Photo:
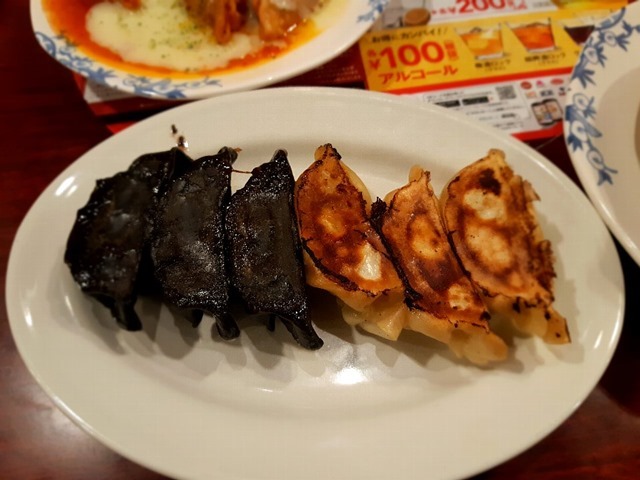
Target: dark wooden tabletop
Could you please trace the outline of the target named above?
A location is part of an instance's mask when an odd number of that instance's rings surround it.
[[[5,295],[5,275],[11,244],[19,224],[39,194],[57,174],[86,151],[111,135],[102,120],[94,116],[83,100],[70,73],[50,58],[36,43],[30,25],[28,0],[1,0],[0,5],[0,221],[0,289],[3,293],[0,309],[0,478],[25,480],[42,479],[158,479],[163,477],[131,462],[106,448],[69,420],[44,393],[26,369],[15,347],[8,324]],[[626,283],[627,307],[621,340],[611,364],[595,389],[573,415],[546,438],[521,455],[478,476],[485,479],[544,478],[607,478],[640,479],[640,269],[619,247]],[[532,144],[575,179],[563,140],[557,139]]]

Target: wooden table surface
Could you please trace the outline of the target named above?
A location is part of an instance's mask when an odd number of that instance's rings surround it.
[[[30,27],[28,2],[24,0],[1,0],[0,5],[0,146],[2,150],[0,181],[0,288],[3,293],[0,309],[0,478],[21,480],[44,479],[158,479],[163,477],[127,460],[103,446],[73,423],[57,409],[26,369],[15,347],[8,324],[5,295],[5,274],[11,245],[17,228],[30,207],[40,193],[58,173],[93,146],[111,135],[103,122],[94,116],[82,99],[69,72],[50,58],[36,43]],[[517,457],[480,475],[484,479],[541,478],[640,478],[640,295],[640,270],[620,248],[626,283],[627,308],[621,340],[611,364],[595,389],[573,415],[541,442]],[[552,141],[532,145],[575,179],[563,141],[559,138]]]

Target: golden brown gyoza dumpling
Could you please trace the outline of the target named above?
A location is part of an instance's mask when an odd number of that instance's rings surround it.
[[[507,347],[503,340],[490,330],[488,320],[490,316],[479,294],[461,267],[449,243],[440,212],[439,204],[430,183],[430,173],[415,166],[410,173],[408,184],[388,194],[384,202],[380,200],[373,204],[372,222],[379,232],[404,284],[408,308],[406,328],[416,331],[446,344],[459,357],[464,357],[476,364],[482,365],[506,359]]]
[[[570,337],[566,321],[553,307],[554,259],[550,242],[546,240],[538,222],[533,202],[539,199],[530,183],[515,174],[506,162],[504,153],[499,150],[490,150],[487,156],[464,168],[445,186],[441,198],[441,202],[445,226],[464,269],[481,292],[491,312],[500,314],[511,319],[517,328],[527,333],[541,337],[548,343],[569,343]]]
[[[352,325],[357,324],[363,329],[384,337],[396,340],[405,323],[403,304],[402,285],[378,235],[369,222],[370,200],[369,192],[358,176],[342,162],[339,153],[329,143],[318,148],[315,153],[315,162],[301,174],[296,183],[295,202],[303,247],[307,284],[328,291],[340,299],[345,320]]]

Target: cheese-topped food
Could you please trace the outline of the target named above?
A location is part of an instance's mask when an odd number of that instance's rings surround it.
[[[481,292],[492,313],[499,313],[511,319],[518,328],[527,333],[539,336],[549,343],[568,343],[570,339],[566,321],[552,306],[553,301],[554,259],[550,242],[545,238],[538,222],[533,202],[539,199],[530,183],[515,174],[506,162],[504,152],[491,149],[486,157],[462,169],[445,187],[441,196],[443,216],[448,233],[464,268]]]
[[[342,16],[348,0],[86,0],[78,1],[58,0],[42,0],[42,8],[52,29],[92,59],[111,68],[115,67],[135,75],[155,77],[200,78],[204,75],[230,74],[270,62],[310,41],[335,24],[336,19]]]
[[[127,62],[162,67],[177,71],[208,70],[225,67],[232,59],[241,58],[259,50],[262,46],[260,38],[249,33],[236,32],[232,37],[231,31],[223,27],[213,27],[214,32],[219,28],[222,42],[217,39],[208,28],[204,28],[199,20],[190,15],[183,3],[175,0],[141,0],[140,8],[132,8],[119,3],[106,2],[98,3],[90,9],[86,17],[86,27],[93,41],[117,54]]]

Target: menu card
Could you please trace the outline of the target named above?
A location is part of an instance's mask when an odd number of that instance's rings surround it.
[[[589,2],[585,1],[500,0],[391,0],[373,29],[358,42],[365,74],[366,89],[408,96],[422,102],[433,103],[459,111],[523,139],[542,138],[562,134],[563,106],[569,77],[584,43],[597,22],[628,3],[624,1]],[[416,25],[417,20],[425,20],[424,12],[431,13],[427,24]]]

